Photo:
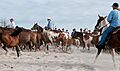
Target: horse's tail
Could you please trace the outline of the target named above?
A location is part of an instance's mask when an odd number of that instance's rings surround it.
[[[10,36],[15,36],[19,35],[22,31],[22,28],[17,28],[13,33],[12,32]]]

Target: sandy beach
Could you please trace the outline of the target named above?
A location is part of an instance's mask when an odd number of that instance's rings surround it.
[[[27,52],[22,52],[22,54],[19,58],[15,56],[17,55],[16,54],[15,51],[9,50],[9,55],[6,56],[4,51],[1,47],[0,54],[0,71],[120,71],[120,55],[117,55],[116,53],[116,58],[115,56],[117,66],[115,67],[114,68],[113,63],[111,57],[111,55],[110,54],[102,53],[95,64],[93,64],[93,63],[95,56],[96,52],[96,48],[92,47],[90,51],[86,50],[88,49],[82,50],[82,48],[77,48],[73,46],[72,47],[72,52],[68,54],[68,53],[57,52],[53,52],[53,51],[51,48],[50,51],[46,53],[45,51],[30,52],[26,51]]]

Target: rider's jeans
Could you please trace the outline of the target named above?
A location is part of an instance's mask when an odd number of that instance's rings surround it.
[[[103,33],[98,45],[104,45],[107,38],[110,34],[110,33],[114,31],[115,27],[109,26]]]

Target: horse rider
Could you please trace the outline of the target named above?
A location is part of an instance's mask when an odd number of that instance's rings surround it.
[[[81,27],[80,30],[81,34],[83,31]]]
[[[76,29],[74,28],[71,34],[71,35],[73,38],[76,31]]]
[[[52,25],[50,16],[49,18],[48,16],[47,21],[48,21],[47,28],[50,30],[52,30]]]
[[[64,32],[64,28],[62,28],[62,32]]]
[[[96,46],[96,48],[100,49],[104,49],[105,47],[105,43],[108,36],[108,34],[109,36],[111,32],[112,33],[115,29],[116,27],[120,26],[120,11],[117,10],[119,6],[119,4],[117,3],[113,3],[112,8],[113,9],[109,14],[107,18],[107,20],[110,24],[110,26],[104,31],[100,40]]]
[[[14,19],[12,17],[10,20],[10,27],[14,29],[16,27],[15,24]]]
[[[69,31],[67,30],[64,32],[67,33],[69,36]]]

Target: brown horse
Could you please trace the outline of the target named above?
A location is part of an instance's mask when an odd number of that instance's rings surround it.
[[[41,39],[41,35],[36,32],[38,31],[32,31],[28,29],[26,29],[22,27],[19,28],[22,28],[23,31],[20,33],[19,38],[20,36],[20,41],[19,45],[21,48],[21,50],[26,49],[27,49],[27,45],[28,46],[30,51],[32,51],[34,49],[33,46],[35,46],[35,51],[38,49],[40,50],[39,47],[40,45],[39,44],[43,45],[42,44],[42,43],[37,42],[39,38],[40,39]],[[24,49],[23,47],[24,45]]]
[[[46,41],[47,36],[43,34],[43,28],[36,23],[36,25],[35,23],[31,29],[32,30],[38,30],[36,32],[37,36],[36,37],[36,43],[34,43],[37,48],[39,48],[43,43],[44,42],[46,46],[47,43],[47,39]],[[48,49],[48,44],[47,46],[47,51]]]
[[[17,28],[14,32],[10,34],[11,33],[7,33],[9,32],[5,30],[1,30],[4,32],[0,33],[0,39],[3,44],[3,47],[2,47],[6,52],[7,54],[8,50],[5,48],[8,47],[9,48],[16,47],[17,56],[19,57],[19,54],[20,52],[18,44],[19,44],[19,35],[22,31],[22,29],[21,28]]]
[[[6,30],[6,32],[10,33],[10,34],[15,31],[14,30],[13,28],[1,27],[0,28],[0,33],[3,33],[3,30]],[[0,40],[0,48],[2,46],[2,42]]]
[[[105,44],[105,48],[109,49],[110,53],[111,53],[114,64],[115,67],[115,64],[116,66],[114,57],[115,53],[114,49],[119,48],[120,48],[120,28],[119,27],[117,28],[116,29],[113,33],[111,33]],[[101,31],[99,30],[106,28],[108,24],[107,24],[105,20],[106,19],[106,15],[105,17],[99,16],[99,18],[95,27],[94,32],[97,33]],[[98,49],[98,50],[95,61],[96,61],[96,60],[101,52],[102,49]],[[99,34],[100,35],[103,33]]]
[[[23,28],[24,27],[20,27],[16,26],[17,29],[17,27],[22,29],[22,31],[19,35],[19,45],[21,50],[23,51],[23,49],[27,49],[27,46],[29,46],[29,49],[31,52],[32,48],[32,44],[31,46],[32,40],[31,42],[31,37],[37,37],[35,36],[31,36],[32,32],[31,30]]]

